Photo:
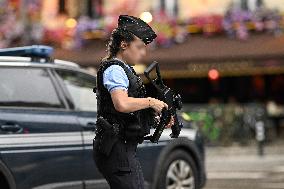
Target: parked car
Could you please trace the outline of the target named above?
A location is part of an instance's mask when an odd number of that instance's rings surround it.
[[[98,171],[93,160],[92,151],[92,141],[95,136],[96,106],[96,97],[92,90],[96,83],[96,76],[91,74],[76,63],[49,58],[53,48],[42,46],[30,46],[0,50],[0,184],[0,189],[39,189],[54,188],[59,189],[108,188],[105,180]],[[145,185],[149,188],[173,188],[182,185],[186,188],[200,188],[205,184],[206,178],[204,163],[204,148],[197,130],[185,128],[178,139],[169,138],[170,128],[164,131],[158,144],[146,141],[138,146],[138,156],[142,164],[145,180]]]

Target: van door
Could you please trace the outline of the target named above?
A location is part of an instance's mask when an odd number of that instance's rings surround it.
[[[63,85],[66,90],[67,95],[71,98],[75,106],[74,111],[83,130],[84,144],[84,173],[86,188],[102,187],[107,185],[106,181],[98,171],[93,160],[93,152],[92,143],[95,136],[95,124],[97,116],[97,102],[96,95],[93,91],[93,89],[96,85],[96,80],[95,76],[85,73],[77,71],[58,69],[56,69],[56,73],[60,79]]]

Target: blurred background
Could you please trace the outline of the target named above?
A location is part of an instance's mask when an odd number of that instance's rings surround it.
[[[284,188],[284,34],[284,0],[279,0],[0,0],[0,48],[37,44],[43,44],[50,45],[56,48],[54,57],[75,62],[95,74],[101,58],[105,56],[106,44],[112,29],[116,27],[118,16],[123,13],[139,17],[151,25],[158,35],[157,39],[148,46],[148,54],[143,64],[135,66],[136,71],[141,74],[147,66],[154,60],[159,61],[164,83],[181,94],[184,105],[181,114],[184,120],[185,127],[193,127],[198,129],[202,132],[207,148],[207,160],[208,182],[206,188],[257,188],[259,180],[263,180],[264,188]]]

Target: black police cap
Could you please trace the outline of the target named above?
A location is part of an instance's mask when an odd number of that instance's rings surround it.
[[[157,36],[151,27],[145,22],[141,19],[133,16],[125,15],[120,15],[118,21],[118,28],[120,28],[126,30],[130,32],[139,38],[146,44],[148,44],[152,42]]]

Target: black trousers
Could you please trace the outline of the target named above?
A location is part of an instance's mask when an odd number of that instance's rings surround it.
[[[111,152],[107,157],[96,150],[96,144],[94,144],[93,155],[94,160],[96,165],[98,169],[107,181],[111,189],[144,189],[144,179],[142,169],[139,161],[136,155],[138,142],[126,142],[120,138],[114,145]]]

